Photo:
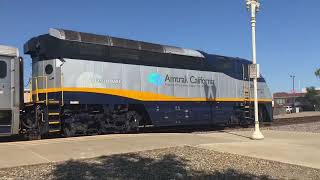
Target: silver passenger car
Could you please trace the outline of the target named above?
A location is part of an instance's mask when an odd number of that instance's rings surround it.
[[[19,53],[17,48],[6,46],[0,45],[0,136],[17,134],[19,133],[20,111],[20,106],[22,102],[21,95],[21,75],[20,69],[22,66],[22,60],[19,56]]]

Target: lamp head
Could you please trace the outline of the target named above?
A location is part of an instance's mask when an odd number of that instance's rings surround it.
[[[251,0],[246,0],[246,6],[249,11],[251,7]]]
[[[260,8],[260,4],[259,0],[256,0],[256,11],[259,12]]]
[[[259,0],[246,0],[246,5],[248,10],[252,9],[251,8],[251,5],[254,4],[255,4],[256,9],[257,13],[260,9],[260,4]]]

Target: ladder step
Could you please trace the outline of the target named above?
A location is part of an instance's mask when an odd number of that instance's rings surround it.
[[[60,104],[60,101],[50,100],[49,99],[48,104]],[[41,104],[47,103],[46,102],[46,100],[42,100],[44,101],[36,101],[36,103]]]
[[[62,130],[58,129],[52,129],[54,130],[49,130],[49,133],[60,132]]]
[[[60,124],[62,122],[58,121],[51,121],[50,120],[49,125],[53,125]]]
[[[50,100],[47,102],[50,104],[60,104],[60,101]]]
[[[58,112],[52,112],[47,115],[51,116],[59,116],[61,114]]]
[[[44,101],[36,101],[37,104],[44,104],[46,102]]]

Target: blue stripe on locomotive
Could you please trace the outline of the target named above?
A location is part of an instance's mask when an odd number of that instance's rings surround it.
[[[70,101],[77,101],[81,104],[127,104],[142,104],[146,109],[151,120],[153,125],[158,126],[188,125],[197,124],[225,124],[229,122],[230,116],[240,111],[238,107],[241,102],[208,102],[210,101],[196,102],[183,101],[175,102],[167,102],[163,101],[159,102],[153,101],[141,101],[118,96],[103,94],[94,93],[74,92],[64,92],[64,100],[65,104],[70,104]],[[268,122],[272,121],[272,106],[271,102],[260,102],[259,105],[263,105],[266,109],[268,117]],[[61,93],[49,93],[49,99],[57,99],[61,98]],[[39,98],[45,98],[44,93]]]

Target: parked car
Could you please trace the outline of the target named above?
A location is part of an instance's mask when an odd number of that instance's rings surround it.
[[[292,106],[285,106],[286,113],[289,114],[293,112],[293,110]]]

